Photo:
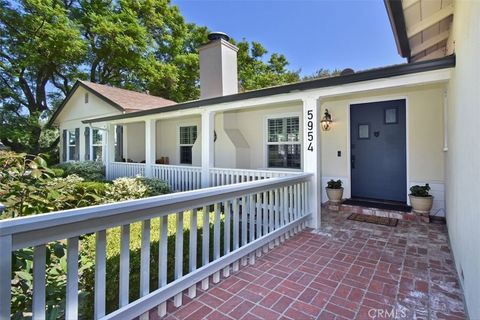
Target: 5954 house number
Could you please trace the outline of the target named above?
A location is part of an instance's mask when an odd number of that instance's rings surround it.
[[[314,120],[313,110],[308,110],[307,113],[307,124],[306,122],[307,128],[307,141],[308,147],[307,145],[307,150],[313,152],[314,150],[314,133],[313,129],[314,127],[314,123],[313,118]]]

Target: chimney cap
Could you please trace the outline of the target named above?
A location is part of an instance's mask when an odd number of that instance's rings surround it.
[[[208,34],[208,40],[212,41],[217,40],[224,39],[225,41],[229,41],[230,38],[226,33],[222,32],[212,32]]]

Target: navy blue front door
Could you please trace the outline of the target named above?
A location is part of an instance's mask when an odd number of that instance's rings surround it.
[[[352,198],[372,199],[405,202],[407,189],[406,184],[406,123],[405,100],[396,100],[371,103],[353,104],[350,109],[351,131],[351,194]]]

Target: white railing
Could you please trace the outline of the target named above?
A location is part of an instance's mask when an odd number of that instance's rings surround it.
[[[277,177],[289,176],[294,175],[300,174],[302,172],[284,171],[258,170],[248,169],[218,168],[210,168],[210,186],[219,186],[232,184],[253,181]]]
[[[201,167],[187,166],[165,165],[152,165],[152,172],[154,177],[168,182],[170,186],[173,191],[187,191],[199,189],[201,188]]]
[[[197,283],[201,283],[204,290],[208,289],[210,275],[214,283],[220,282],[221,276],[228,277],[231,271],[237,271],[240,265],[253,264],[256,258],[303,228],[310,215],[307,198],[311,174],[300,174],[295,176],[276,178],[166,195],[149,198],[0,221],[0,319],[10,318],[12,251],[33,246],[33,319],[44,319],[46,315],[46,260],[45,247],[49,242],[60,241],[67,244],[66,308],[65,319],[77,319],[79,303],[78,281],[79,253],[84,236],[95,233],[95,252],[94,319],[130,319],[143,315],[149,310],[158,306],[159,315],[166,314],[166,301],[174,296],[174,306],[182,305],[182,292],[187,289],[189,297],[195,297]],[[119,308],[106,316],[106,274],[112,270],[106,268],[106,232],[116,227],[121,227],[119,270]],[[141,221],[140,280],[140,298],[129,303],[130,224]],[[154,258],[159,265],[157,288],[150,292],[150,227],[155,218],[160,220],[159,255]],[[167,252],[169,219],[175,219],[175,252]],[[174,280],[167,282],[167,259],[174,257]],[[188,241],[188,258],[189,272],[183,275],[184,241]],[[185,222],[191,225],[189,237],[184,239],[183,227]],[[202,244],[197,244],[197,231],[202,228]],[[197,249],[202,258],[197,263]],[[210,228],[213,228],[213,238],[210,237]],[[209,254],[213,246],[213,255]],[[191,218],[187,222],[185,216]]]
[[[134,177],[138,175],[145,176],[145,164],[141,163],[114,162],[108,163],[107,179],[112,180],[121,177]]]

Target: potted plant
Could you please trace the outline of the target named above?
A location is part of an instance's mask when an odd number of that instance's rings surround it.
[[[433,204],[433,196],[429,194],[430,187],[428,183],[423,186],[417,185],[411,187],[409,196],[411,205],[414,211],[420,214],[429,215],[431,209]]]
[[[342,200],[343,192],[344,188],[342,186],[342,182],[343,181],[339,180],[336,181],[332,179],[332,180],[328,181],[327,184],[326,191],[329,201],[333,203],[340,203]]]

